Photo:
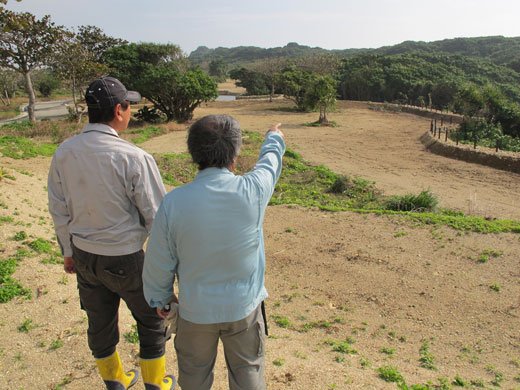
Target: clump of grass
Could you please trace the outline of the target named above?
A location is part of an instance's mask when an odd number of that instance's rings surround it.
[[[271,317],[279,327],[283,328],[287,328],[292,327],[292,324],[290,320],[285,317],[278,315],[272,315]]]
[[[421,366],[430,370],[436,370],[436,366],[435,368],[434,363],[435,358],[430,352],[430,346],[428,342],[424,342],[420,349],[420,360]]]
[[[51,242],[42,238],[39,238],[34,241],[30,242],[28,245],[32,250],[39,254],[43,253],[47,253],[48,254],[53,253],[53,246]]]
[[[400,211],[417,212],[434,211],[438,204],[438,199],[430,190],[424,190],[417,195],[411,194],[399,195],[395,195],[391,197],[385,201],[385,208],[388,210]]]
[[[331,327],[332,325],[330,322],[326,321],[316,321],[312,322],[308,322],[300,326],[300,332],[307,332],[310,330],[315,328],[320,329],[327,329]]]
[[[10,276],[14,273],[19,260],[16,258],[10,258],[5,260],[0,260],[0,303],[4,303],[8,302],[17,296],[23,296],[30,300],[31,297],[31,291],[23,287],[21,283],[20,283]]]
[[[489,289],[496,292],[500,292],[500,288],[501,290],[500,284],[496,283],[492,283],[491,285],[490,283]]]
[[[138,344],[139,342],[139,337],[136,324],[132,324],[132,329],[128,332],[124,334],[124,337],[129,343],[134,344]]]
[[[383,366],[378,369],[377,370],[379,377],[387,382],[404,383],[404,378],[399,372],[397,368],[392,366]]]
[[[127,133],[131,134],[136,135],[130,139],[135,144],[140,144],[154,137],[165,133],[164,129],[159,127],[153,126],[144,127],[128,131]]]
[[[33,324],[33,320],[28,318],[27,318],[23,320],[21,325],[17,328],[19,332],[26,333],[30,332],[28,331],[37,327],[37,325]]]
[[[49,349],[54,350],[58,349],[64,346],[64,342],[61,339],[57,338],[57,339],[51,342],[49,348]]]
[[[278,358],[273,361],[273,365],[278,366],[276,367],[280,367],[284,365],[285,363],[285,359],[283,358]]]
[[[394,356],[395,352],[395,350],[394,348],[386,347],[382,347],[380,351],[383,354],[390,356],[390,357]]]
[[[63,257],[52,255],[50,257],[40,260],[40,263],[45,264],[63,264],[64,262],[64,261]]]
[[[19,231],[17,232],[16,232],[13,238],[16,241],[22,241],[28,238],[28,236],[26,232],[24,231]]]
[[[343,341],[337,341],[331,340],[329,339],[325,340],[325,344],[332,346],[333,351],[345,354],[357,354],[358,351],[352,347],[353,340],[349,338],[348,338]]]

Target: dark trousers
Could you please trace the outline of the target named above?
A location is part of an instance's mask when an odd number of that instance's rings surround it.
[[[144,260],[144,254],[142,250],[132,254],[120,256],[105,256],[89,253],[73,246],[73,258],[76,271],[80,300],[82,309],[86,311],[88,318],[88,344],[95,358],[99,359],[107,357],[114,353],[119,340],[118,318],[120,299],[125,301],[137,323],[140,346],[140,357],[146,359],[153,359],[165,355],[165,343],[171,336],[166,331],[163,320],[158,316],[155,309],[149,307],[143,295],[142,273]]]

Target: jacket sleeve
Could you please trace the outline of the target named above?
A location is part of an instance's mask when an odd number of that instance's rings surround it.
[[[261,148],[258,160],[253,170],[243,176],[245,179],[252,182],[256,186],[258,191],[261,196],[261,201],[262,205],[267,205],[274,191],[276,183],[280,176],[282,168],[282,158],[285,152],[286,147],[283,138],[278,134],[274,132],[269,132]]]
[[[147,231],[150,232],[155,215],[166,192],[159,170],[152,156],[145,153],[141,160],[131,181],[130,196],[141,215],[143,224]]]
[[[71,257],[72,255],[71,238],[69,230],[69,225],[71,217],[62,188],[62,184],[59,172],[56,163],[56,157],[54,156],[52,160],[48,178],[48,191],[49,211],[53,219],[58,242],[63,256],[66,257]]]
[[[172,241],[168,226],[168,220],[163,203],[161,205],[154,219],[146,250],[143,273],[143,287],[145,299],[151,307],[157,307],[161,308],[170,303],[174,296],[173,287],[178,262],[175,248]]]

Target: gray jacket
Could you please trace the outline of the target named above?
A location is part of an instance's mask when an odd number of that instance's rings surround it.
[[[56,233],[64,257],[72,257],[71,240],[77,248],[91,253],[109,256],[124,255],[140,251],[147,237],[160,202],[165,194],[165,189],[159,172],[153,157],[134,145],[120,138],[115,130],[105,124],[87,124],[80,134],[63,142],[54,154],[48,178],[49,209],[54,221]]]

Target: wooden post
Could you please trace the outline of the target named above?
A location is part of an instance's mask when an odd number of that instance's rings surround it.
[[[499,143],[499,139],[496,139],[496,152],[498,152],[500,144]]]
[[[457,129],[456,134],[456,145],[460,144],[459,143],[459,132]]]
[[[443,128],[439,127],[438,132],[438,139],[440,139],[441,135],[442,129]]]
[[[430,133],[433,133],[433,120],[431,120],[430,131]]]
[[[449,129],[445,128],[445,142],[447,142],[448,136],[448,130]]]
[[[435,128],[434,135],[436,133],[437,127],[437,121],[435,118],[434,130]]]

